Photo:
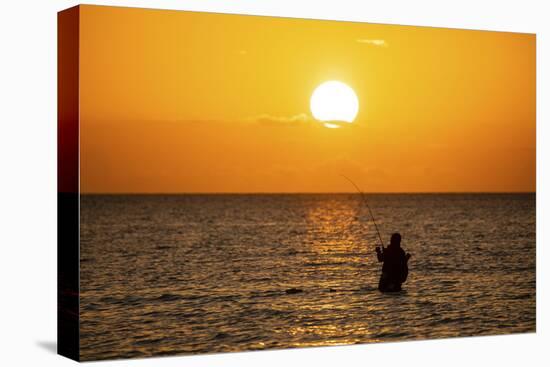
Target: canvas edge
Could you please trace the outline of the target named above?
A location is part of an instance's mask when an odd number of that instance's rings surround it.
[[[57,65],[58,96],[57,112],[58,116],[57,127],[57,160],[58,164],[57,175],[58,180],[57,243],[57,353],[68,358],[80,361],[79,329],[80,323],[79,304],[79,144],[79,37],[80,7],[76,6],[57,13],[57,39],[58,45],[57,54],[58,58]]]

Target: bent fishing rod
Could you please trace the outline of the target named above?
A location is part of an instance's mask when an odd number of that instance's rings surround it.
[[[375,227],[380,242],[382,250],[384,247],[383,241],[380,234],[379,230],[377,226],[376,221],[371,210],[370,206],[369,206],[365,195],[361,190],[351,179],[346,176],[342,174],[341,176],[348,180],[356,189],[361,195],[362,199],[364,203],[367,207]]]

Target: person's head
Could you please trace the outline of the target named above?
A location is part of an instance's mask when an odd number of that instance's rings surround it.
[[[400,247],[401,239],[401,235],[398,233],[393,233],[390,240],[390,245]]]

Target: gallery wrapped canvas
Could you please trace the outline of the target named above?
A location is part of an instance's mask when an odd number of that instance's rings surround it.
[[[534,332],[536,323],[535,228],[535,35],[498,32],[82,5],[58,13],[58,350],[63,356],[82,361],[167,355],[213,353]]]

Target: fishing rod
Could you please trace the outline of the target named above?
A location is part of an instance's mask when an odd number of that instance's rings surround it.
[[[341,176],[348,180],[356,189],[361,195],[362,199],[364,203],[367,207],[375,227],[382,249],[384,248],[383,240],[382,239],[374,217],[370,207],[367,202],[365,194],[361,191],[361,190],[351,179],[346,176],[342,174]]]

